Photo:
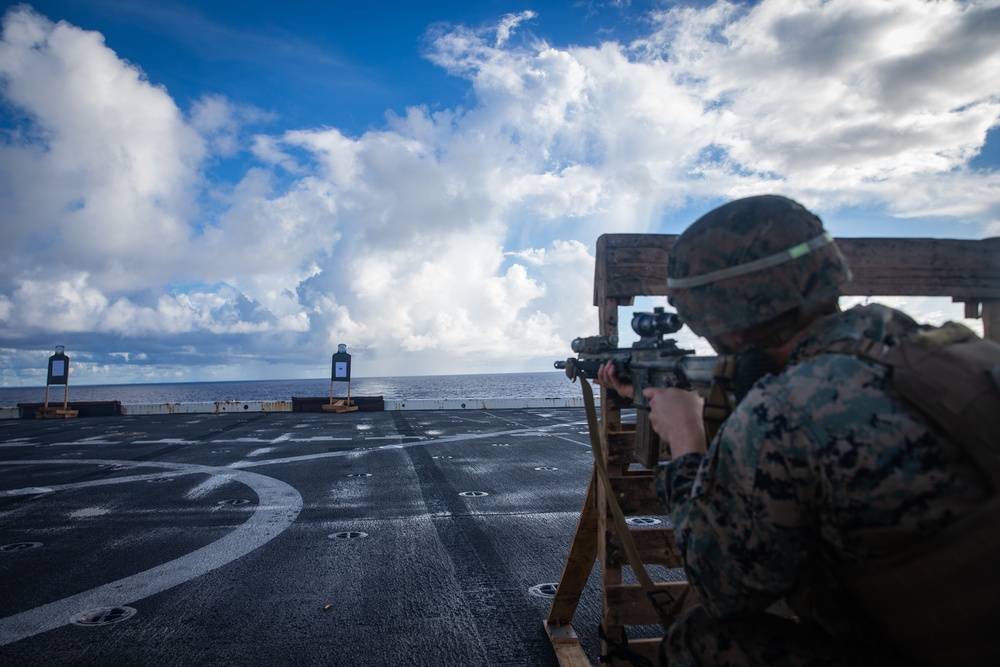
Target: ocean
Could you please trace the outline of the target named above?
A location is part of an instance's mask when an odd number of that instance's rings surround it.
[[[569,398],[577,398],[582,394],[579,383],[570,381],[562,371],[549,372],[362,378],[351,379],[351,396],[382,396],[386,401],[422,399]],[[321,397],[330,395],[330,381],[325,379],[281,380],[111,385],[69,385],[69,401],[120,401],[123,405],[140,404],[234,401],[290,401],[292,397]],[[21,403],[39,403],[45,401],[45,387],[0,388],[0,407],[12,408]],[[51,385],[49,399],[50,404],[62,403],[64,389],[62,385]],[[334,383],[334,396],[346,397],[347,383]]]

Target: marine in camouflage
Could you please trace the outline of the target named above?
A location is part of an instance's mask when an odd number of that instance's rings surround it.
[[[816,325],[792,350],[783,372],[759,380],[723,425],[706,454],[689,454],[657,467],[655,488],[673,523],[689,580],[704,608],[679,620],[669,635],[670,665],[699,664],[696,653],[707,651],[725,664],[832,664],[796,651],[798,633],[816,632],[832,641],[829,646],[809,640],[824,655],[838,655],[833,664],[854,664],[879,650],[867,644],[866,625],[830,578],[830,574],[918,542],[980,505],[989,494],[989,486],[963,452],[893,391],[886,367],[851,356],[821,352],[834,340],[869,338],[890,343],[893,337],[916,328],[915,322],[901,311],[870,304],[833,315]],[[760,612],[784,597],[806,623],[789,629],[785,643],[760,643],[768,633],[747,632],[747,627],[760,622]],[[825,653],[845,640],[860,650],[854,657]]]

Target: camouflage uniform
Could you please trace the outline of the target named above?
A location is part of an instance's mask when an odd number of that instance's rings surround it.
[[[826,653],[844,642],[864,647],[864,626],[830,573],[894,551],[929,535],[981,504],[989,494],[987,483],[956,444],[943,437],[893,391],[885,368],[850,356],[822,353],[824,346],[836,340],[867,338],[886,341],[917,326],[905,313],[872,304],[836,314],[821,322],[795,346],[782,373],[759,380],[725,423],[706,454],[689,454],[657,467],[656,490],[674,523],[688,578],[703,605],[677,622],[668,637],[671,665],[705,664],[697,655],[710,656],[713,664],[862,664],[878,660],[865,647],[852,656]],[[801,625],[759,612],[783,597],[807,620]],[[883,529],[884,541],[871,539],[871,529]],[[777,645],[766,638],[782,637]]]

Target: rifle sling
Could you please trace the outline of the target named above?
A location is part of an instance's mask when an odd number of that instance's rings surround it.
[[[587,417],[589,434],[597,472],[605,487],[607,503],[617,528],[630,565],[643,590],[651,602],[665,630],[668,630],[680,612],[688,592],[687,587],[679,596],[675,597],[664,589],[657,589],[640,558],[625,517],[618,503],[602,454],[606,449],[606,439],[603,429],[599,428],[591,385],[587,381],[583,376],[579,374]],[[665,609],[665,602],[670,604],[669,609]]]

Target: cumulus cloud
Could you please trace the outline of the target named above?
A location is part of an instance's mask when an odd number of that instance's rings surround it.
[[[217,374],[229,363],[281,364],[310,370],[340,342],[348,343],[367,375],[550,369],[552,359],[566,356],[569,339],[597,330],[592,300],[594,242],[601,233],[663,231],[675,213],[732,196],[779,190],[823,211],[869,206],[903,217],[935,215],[976,226],[982,234],[1000,219],[1000,175],[968,167],[1000,117],[1000,45],[994,38],[1000,10],[994,3],[837,0],[787,3],[768,0],[749,7],[725,2],[653,12],[647,33],[633,42],[567,47],[511,36],[539,18],[531,11],[505,16],[485,28],[438,25],[431,29],[424,55],[449,75],[466,81],[474,97],[466,108],[434,110],[417,105],[354,138],[331,126],[264,131],[281,120],[209,91],[185,110],[135,64],[120,60],[99,34],[51,21],[23,5],[7,11],[0,43],[0,95],[16,113],[0,144],[0,224],[6,243],[0,254],[0,345],[22,364],[24,350],[49,350],[51,338],[65,333],[108,378],[152,378],[187,364]],[[229,183],[210,178],[212,164],[242,156],[247,166]],[[125,366],[145,374],[115,376],[115,368]]]
[[[8,184],[0,219],[5,234],[12,242],[3,260],[15,271],[6,270],[1,280],[8,290],[13,277],[45,267],[60,277],[104,265],[105,269],[93,274],[101,289],[119,289],[125,284],[148,286],[162,282],[186,241],[189,219],[197,213],[191,196],[198,184],[197,167],[205,155],[204,140],[193,130],[165,91],[147,81],[139,69],[118,59],[97,33],[83,31],[64,23],[54,24],[22,6],[7,12],[0,49],[0,74],[5,102],[23,111],[22,121],[7,134],[0,150],[0,179]]]

